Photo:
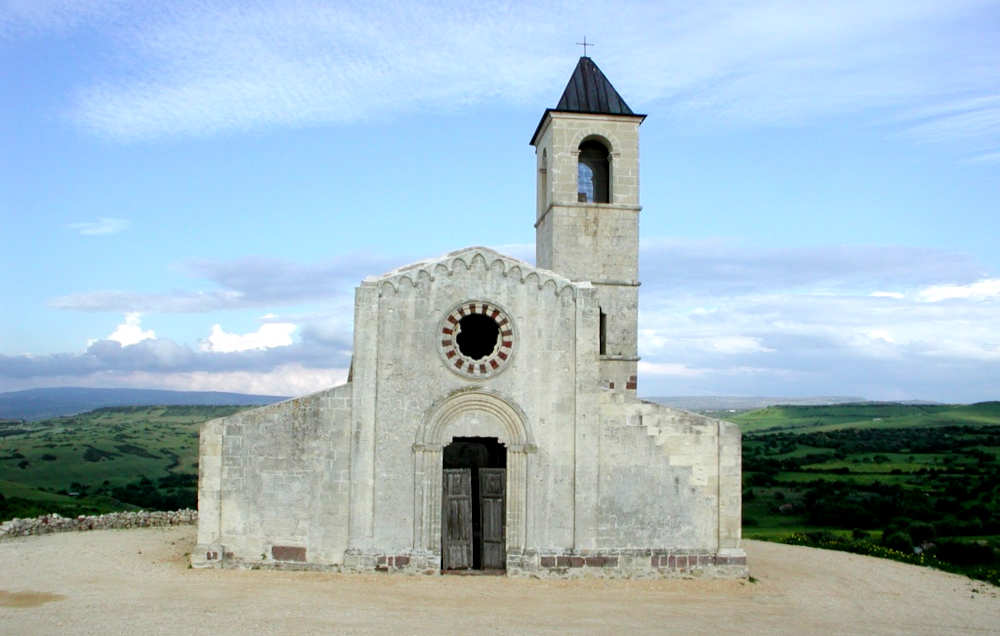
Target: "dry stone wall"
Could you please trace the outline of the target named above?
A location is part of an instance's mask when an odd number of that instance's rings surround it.
[[[64,517],[55,513],[34,518],[22,519],[16,518],[0,523],[0,539],[59,532],[170,526],[197,523],[198,513],[191,508],[174,511],[137,511],[109,513],[101,515],[82,515],[75,517]]]

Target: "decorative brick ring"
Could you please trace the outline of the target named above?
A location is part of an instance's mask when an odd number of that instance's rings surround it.
[[[455,307],[443,320],[439,329],[441,354],[447,366],[453,371],[467,378],[485,379],[500,373],[512,358],[515,336],[513,322],[504,310],[492,303],[477,301],[467,301]]]

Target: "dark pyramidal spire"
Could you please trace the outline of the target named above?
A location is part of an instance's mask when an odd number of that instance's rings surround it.
[[[561,111],[623,115],[630,115],[634,114],[603,73],[589,57],[583,56],[579,61],[554,111]]]

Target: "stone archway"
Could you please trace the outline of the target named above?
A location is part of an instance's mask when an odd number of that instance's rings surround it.
[[[455,437],[494,437],[507,448],[506,552],[509,556],[523,553],[525,539],[527,494],[527,456],[536,449],[525,415],[519,408],[495,394],[476,389],[457,392],[438,402],[428,410],[413,446],[414,458],[414,551],[440,555],[441,528],[442,454],[444,448]]]

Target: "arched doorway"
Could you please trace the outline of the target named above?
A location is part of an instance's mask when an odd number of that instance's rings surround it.
[[[436,403],[427,411],[414,443],[414,529],[413,538],[414,552],[441,557],[444,479],[444,448],[458,438],[485,438],[494,440],[504,449],[505,472],[503,480],[504,540],[506,557],[522,554],[525,544],[528,458],[536,449],[526,416],[515,404],[492,392],[476,389],[458,391]],[[471,480],[468,495],[471,499]]]
[[[506,449],[497,438],[473,437],[456,437],[443,449],[442,508],[442,570],[504,570],[506,566],[506,509]]]

